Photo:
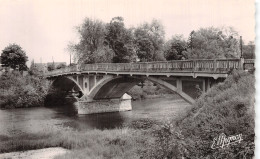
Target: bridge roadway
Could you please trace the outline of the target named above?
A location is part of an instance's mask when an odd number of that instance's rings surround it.
[[[222,77],[225,78],[229,72],[233,69],[250,69],[254,67],[254,59],[248,59],[245,60],[241,59],[214,59],[216,60],[210,59],[202,60],[184,60],[152,62],[125,63],[104,63],[88,64],[76,65],[68,67],[61,69],[54,70],[45,74],[46,77],[51,77],[72,74],[99,73],[120,75],[121,74],[127,74],[131,76],[134,75],[147,75],[145,76],[154,75],[164,75],[168,77],[171,76],[190,76],[195,78],[198,77],[212,77],[215,79]]]
[[[78,109],[79,114],[85,114],[105,112],[129,110],[131,107],[122,98],[130,99],[125,93],[135,85],[142,81],[147,80],[160,85],[178,94],[192,104],[198,96],[200,92],[206,92],[213,84],[224,80],[233,69],[243,70],[250,70],[254,68],[254,59],[208,59],[206,60],[191,60],[171,61],[149,62],[127,63],[102,63],[77,65],[56,70],[46,73],[45,76],[53,81],[53,86],[64,90],[65,91],[81,91],[83,96],[80,99]],[[110,102],[109,106],[103,106]],[[114,99],[119,99],[116,103]],[[105,103],[101,101],[106,100]]]

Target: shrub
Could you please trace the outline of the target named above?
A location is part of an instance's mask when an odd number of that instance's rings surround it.
[[[4,73],[0,78],[0,108],[13,108],[28,107],[39,106],[43,105],[44,100],[46,95],[49,88],[50,83],[47,80],[43,79],[38,78],[40,77],[34,76],[29,75],[25,77],[24,77],[18,72],[13,72],[11,73]]]
[[[254,95],[255,91],[254,84],[254,75],[244,72],[234,71],[224,82],[216,85],[198,99],[191,110],[187,114],[187,115],[172,123],[176,123],[176,125],[172,126],[166,123],[155,131],[157,135],[155,145],[150,149],[150,154],[154,154],[158,158],[182,158],[180,157],[190,158],[252,158],[254,154]],[[211,147],[214,138],[219,136],[222,132],[228,136],[242,134],[242,141],[243,142],[212,150]],[[181,137],[175,135],[181,132]]]

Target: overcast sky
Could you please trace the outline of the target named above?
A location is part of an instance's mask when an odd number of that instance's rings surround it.
[[[0,50],[3,50],[8,44],[13,43],[19,44],[26,52],[30,62],[33,58],[35,62],[47,62],[52,61],[52,56],[55,62],[65,61],[69,63],[69,54],[66,49],[67,45],[70,41],[77,41],[78,38],[76,33],[74,27],[82,23],[85,17],[93,18],[108,22],[115,16],[122,16],[127,27],[136,26],[144,22],[149,22],[153,19],[159,19],[165,28],[167,39],[176,34],[183,34],[186,39],[192,30],[196,30],[202,27],[208,27],[213,26],[217,27],[226,26],[231,26],[238,31],[245,41],[255,41],[255,13],[254,0],[41,0],[0,0]]]

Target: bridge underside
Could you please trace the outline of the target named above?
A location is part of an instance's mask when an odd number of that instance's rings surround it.
[[[71,79],[66,77],[58,77],[57,80],[56,78],[52,84],[53,87],[56,88],[57,88],[63,91],[81,91],[81,90],[80,86]]]
[[[127,92],[133,87],[144,80],[148,80],[152,82],[160,85],[178,94],[182,97],[188,102],[193,103],[198,96],[202,93],[206,91],[215,83],[222,79],[220,78],[217,80],[211,77],[199,77],[195,78],[191,77],[177,77],[155,76],[140,76],[120,75],[92,74],[86,74],[84,75],[71,75],[56,77],[52,79],[54,79],[53,86],[59,88],[65,91],[80,91],[83,93],[83,97],[79,99],[78,112],[82,114],[96,113],[105,112],[118,111],[129,110],[132,108],[128,105],[131,105],[131,98],[127,97],[125,99],[124,94]],[[83,110],[87,108],[87,112]]]
[[[248,60],[241,58],[239,59],[206,59],[184,60],[163,61],[151,62],[123,63],[114,63],[106,64],[108,63],[85,64],[77,65],[55,70],[46,74],[46,78],[51,78],[55,80],[53,85],[67,91],[74,91],[82,92],[83,96],[79,99],[80,103],[78,107],[80,113],[106,112],[113,111],[130,110],[129,103],[130,99],[124,94],[135,85],[141,81],[148,80],[161,85],[170,90],[177,93],[186,100],[191,103],[202,93],[207,91],[213,84],[225,79],[232,70],[254,70],[254,59]],[[99,106],[102,111],[96,110]]]
[[[93,98],[94,100],[105,99],[109,99],[120,98],[128,91],[134,86],[141,82],[143,80],[139,79],[133,78],[121,77],[123,78],[117,78],[108,82],[102,86],[94,96]]]

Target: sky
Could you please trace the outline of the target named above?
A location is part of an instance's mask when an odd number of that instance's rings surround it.
[[[10,44],[15,43],[20,45],[25,51],[29,59],[29,66],[32,59],[37,63],[42,62],[44,63],[53,61],[58,62],[65,62],[69,63],[70,54],[66,48],[69,42],[77,42],[79,39],[75,27],[81,24],[86,17],[101,20],[107,23],[114,17],[121,15],[124,19],[126,27],[135,27],[145,22],[150,22],[154,19],[158,19],[164,26],[167,40],[176,34],[182,34],[186,39],[192,30],[198,30],[199,28],[215,26],[214,27],[232,26],[241,36],[246,43],[250,41],[255,41],[255,8],[254,0],[159,0],[69,0],[0,0],[0,51]]]

